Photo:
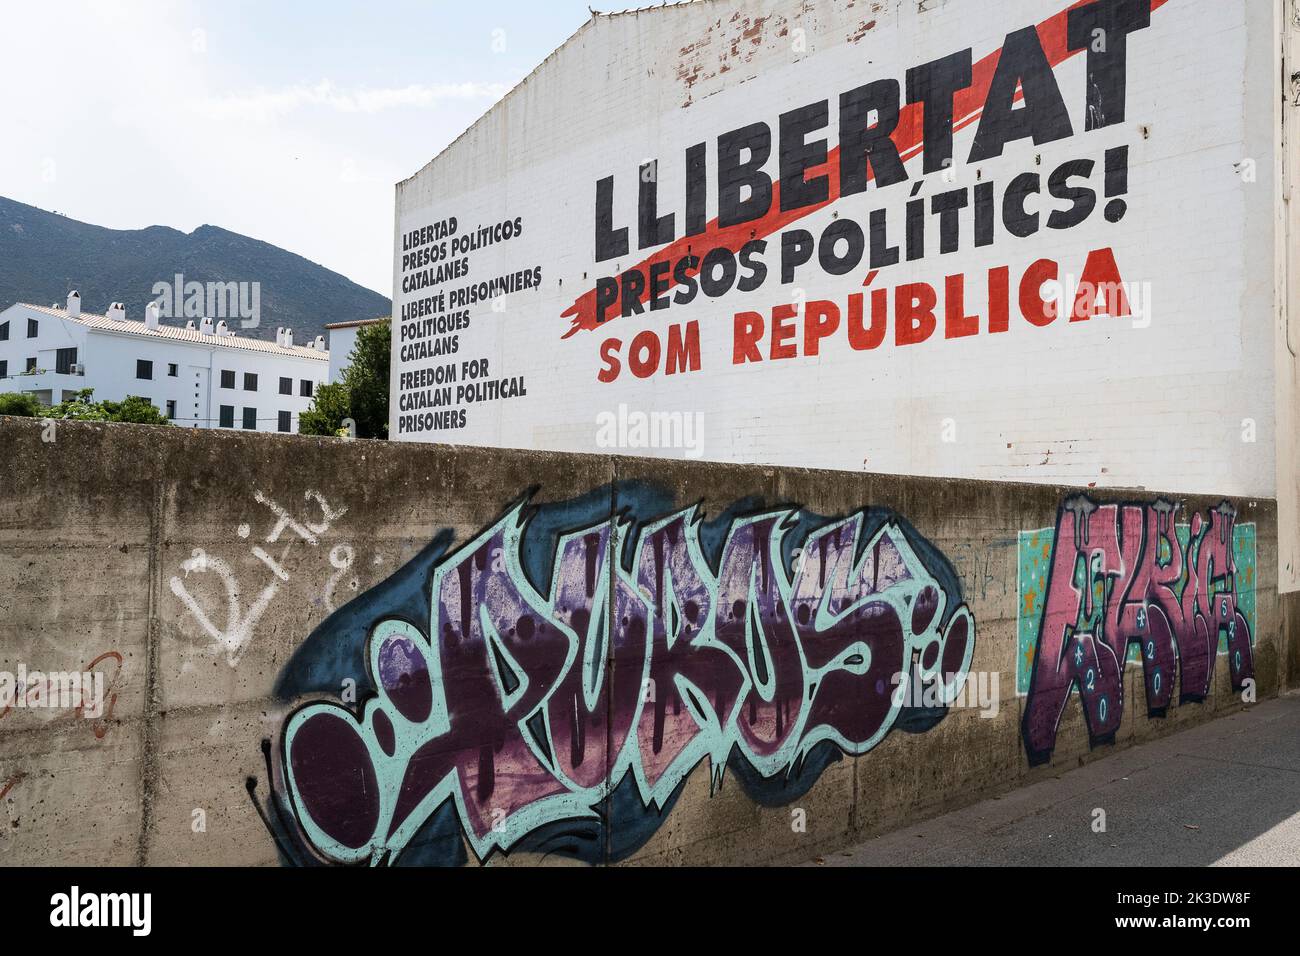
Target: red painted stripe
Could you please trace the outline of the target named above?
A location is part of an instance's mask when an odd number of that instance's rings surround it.
[[[674,241],[632,268],[647,272],[651,265],[662,262],[674,263],[686,255],[688,248],[709,249],[723,246],[736,253],[750,240],[775,234],[802,218],[839,200],[839,146],[829,150],[827,163],[814,171],[826,170],[830,178],[829,199],[824,203],[785,212],[780,211],[780,182],[773,180],[771,211],[759,219],[726,228],[719,227],[717,218],[711,220],[703,233]],[[953,125],[955,131],[964,128],[980,118],[1002,50],[998,49],[973,65],[972,85],[955,94],[953,116],[964,118]],[[1068,12],[1094,0],[1076,0],[1065,9],[1037,25],[1040,41],[1050,64],[1054,68],[1082,51],[1067,49]],[[904,161],[918,156],[922,150],[923,114],[920,104],[907,104],[900,110],[900,121],[892,137]],[[560,315],[571,320],[571,325],[561,338],[568,338],[578,331],[595,329],[619,318],[619,303],[610,306],[606,313],[611,317],[604,323],[597,323],[594,287]],[[1150,0],[1153,13],[1170,0]],[[649,296],[648,288],[640,298],[645,302]]]

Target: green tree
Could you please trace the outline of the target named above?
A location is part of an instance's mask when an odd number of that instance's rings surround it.
[[[377,323],[361,327],[340,383],[319,386],[310,408],[299,416],[299,433],[313,435],[348,435],[344,419],[352,419],[356,428],[356,437],[383,439],[388,438],[390,362],[390,318],[385,318]]]
[[[350,417],[350,400],[348,391],[343,383],[327,383],[318,387],[310,407],[299,415],[299,433],[308,435],[339,436],[341,431],[346,434],[346,430],[342,424],[343,420]]]
[[[358,437],[387,439],[389,423],[390,347],[391,340],[390,320],[386,318],[376,324],[362,327],[342,379],[350,392],[352,417],[356,421]]]
[[[0,394],[0,415],[31,417],[41,417],[45,410],[35,396],[29,393],[18,393],[9,392]]]

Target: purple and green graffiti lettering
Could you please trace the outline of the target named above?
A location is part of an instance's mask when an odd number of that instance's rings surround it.
[[[638,522],[632,508],[612,509],[580,526],[535,528],[548,513],[524,500],[468,543],[355,600],[313,635],[317,644],[338,627],[336,646],[294,663],[299,676],[346,673],[351,653],[361,657],[372,694],[353,707],[333,699],[311,702],[291,713],[281,731],[277,801],[300,841],[316,861],[393,864],[434,827],[449,845],[447,817],[480,861],[568,827],[561,849],[589,859],[619,856],[610,832],[637,814],[643,839],[663,819],[688,775],[706,762],[714,788],[731,766],[755,798],[774,804],[811,786],[832,753],[866,753],[897,725],[914,732],[932,726],[962,690],[974,650],[975,624],[951,567],[939,552],[894,513],[872,508],[838,520],[819,519],[798,509],[755,510],[706,522],[695,507]],[[939,713],[916,713],[896,691],[916,674],[932,689]],[[573,824],[596,824],[582,839],[606,845],[581,853]],[[455,852],[438,852],[430,862],[455,861]]]

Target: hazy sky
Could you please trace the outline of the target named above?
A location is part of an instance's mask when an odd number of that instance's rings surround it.
[[[0,195],[115,229],[164,224],[187,232],[206,222],[274,243],[390,296],[394,184],[420,168],[588,19],[588,0],[356,0],[60,0],[53,2],[0,1],[0,36],[4,36],[4,91],[0,93]]]

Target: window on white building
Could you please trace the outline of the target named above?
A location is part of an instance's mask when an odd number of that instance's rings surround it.
[[[177,413],[177,405],[175,400],[166,400],[166,415],[169,420],[175,420]]]
[[[9,331],[10,323],[7,321],[0,323],[0,341],[5,341],[9,340]]]
[[[235,389],[235,372],[232,370],[221,370],[220,387],[224,389]]]
[[[167,373],[169,377],[178,377],[178,365],[175,363],[169,363],[168,366],[168,373]]]
[[[73,365],[77,364],[77,348],[70,348],[58,349],[56,352],[56,373],[61,374],[71,374]]]
[[[234,428],[234,406],[226,405],[221,405],[219,408],[219,427],[230,428]]]
[[[26,359],[26,370],[30,372],[35,370],[37,366],[37,357],[30,357]]]
[[[152,380],[152,361],[148,360],[137,360],[136,375],[136,379]]]
[[[256,391],[258,384],[258,376],[254,373],[249,373],[245,372],[243,376],[243,389],[247,391]]]
[[[313,383],[309,380],[300,380],[300,396],[305,397],[313,397]]]
[[[281,432],[289,432],[291,429],[291,412],[282,410],[278,412],[278,430]]]
[[[7,360],[0,360],[0,378],[4,378],[7,377]]]
[[[292,395],[293,381],[292,377],[279,377],[279,393],[283,395]]]
[[[244,429],[252,430],[256,429],[256,408],[245,407],[243,410],[242,423]]]
[[[37,320],[29,318],[27,325],[27,338],[36,338],[39,333],[39,324]]]

